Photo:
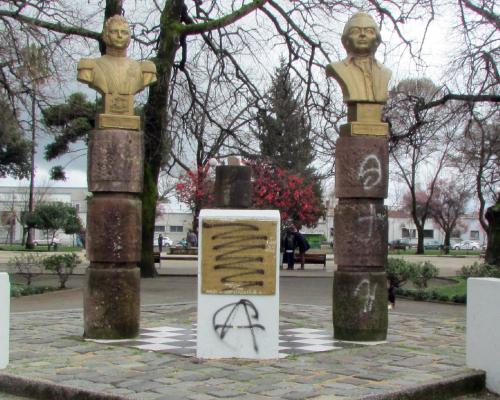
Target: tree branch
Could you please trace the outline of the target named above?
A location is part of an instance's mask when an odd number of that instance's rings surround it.
[[[186,25],[179,23],[173,23],[172,26],[175,30],[181,34],[191,35],[194,34],[205,33],[213,30],[222,28],[227,26],[249,14],[255,10],[263,6],[268,0],[252,0],[252,1],[231,13],[221,18],[202,23]]]
[[[4,10],[0,10],[0,16],[14,19],[20,22],[39,27],[63,34],[76,35],[96,40],[100,40],[101,33],[96,32],[82,28],[66,26],[59,23],[53,23],[41,20],[23,15],[18,14],[17,12],[13,12]]]

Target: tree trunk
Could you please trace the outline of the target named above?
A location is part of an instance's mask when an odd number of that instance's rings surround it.
[[[451,230],[447,230],[445,231],[444,248],[444,254],[449,254],[450,250],[450,246]]]
[[[141,197],[142,203],[142,246],[140,268],[142,277],[153,277],[157,275],[153,258],[155,213],[158,196],[157,187],[158,177],[165,157],[169,152],[171,142],[167,132],[168,123],[167,119],[168,97],[170,93],[170,81],[176,53],[179,47],[179,40],[177,32],[171,24],[180,22],[183,0],[171,0],[166,2],[161,18],[158,53],[154,61],[157,68],[157,82],[150,87],[148,100],[144,108],[144,124],[145,144],[144,167],[144,185]]]
[[[30,177],[29,200],[28,207],[28,211],[30,214],[33,212],[34,204],[34,193],[35,171],[36,139],[35,135],[36,131],[36,87],[32,95],[31,114],[32,121],[31,126],[32,141],[31,146],[31,156]],[[34,232],[33,228],[29,228],[28,230],[26,242],[26,249],[34,249],[33,240]]]
[[[485,216],[488,222],[487,239],[487,246],[485,258],[486,263],[500,267],[500,195],[494,206],[488,208],[486,212]]]
[[[418,224],[417,226],[416,224],[417,232],[417,249],[416,254],[424,254],[424,237],[423,233],[424,229],[423,228],[423,223],[422,225]]]

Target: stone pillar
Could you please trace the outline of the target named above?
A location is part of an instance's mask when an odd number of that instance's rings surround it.
[[[9,362],[9,340],[10,326],[9,322],[10,318],[10,283],[8,274],[2,272],[0,275],[0,369],[6,368]]]
[[[140,304],[140,271],[136,264],[140,261],[141,243],[141,201],[138,196],[142,190],[143,168],[143,133],[135,130],[105,128],[92,131],[89,136],[88,175],[88,185],[92,195],[88,202],[87,225],[87,253],[90,263],[86,276],[87,281],[84,293],[84,336],[90,338],[109,339],[137,337],[139,330]]]
[[[336,339],[355,341],[381,341],[386,339],[388,318],[387,312],[387,286],[385,268],[387,261],[387,235],[388,231],[387,212],[383,202],[387,196],[388,182],[388,162],[387,125],[380,122],[379,111],[381,106],[377,104],[349,103],[348,123],[341,127],[341,137],[337,140],[336,155],[336,180],[335,193],[339,201],[334,213],[334,226],[335,232],[334,251],[335,259],[338,269],[334,274],[333,295],[333,313],[334,335]]]

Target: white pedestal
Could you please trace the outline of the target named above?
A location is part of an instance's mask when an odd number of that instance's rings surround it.
[[[211,359],[224,358],[277,359],[279,342],[279,257],[280,219],[279,212],[275,210],[236,210],[218,209],[201,211],[199,221],[198,296],[197,357]]]
[[[10,288],[9,275],[6,273],[0,273],[0,369],[4,368],[8,365],[9,361],[9,332],[10,328],[9,324],[10,310]]]
[[[486,386],[490,391],[500,394],[500,279],[488,278],[470,278],[467,282],[467,321],[466,344],[466,358],[468,367],[479,369],[486,371]]]

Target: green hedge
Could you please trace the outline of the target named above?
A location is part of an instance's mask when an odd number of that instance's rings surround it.
[[[311,248],[315,248],[317,249],[321,248],[321,243],[325,241],[326,237],[322,234],[303,234],[304,238],[305,237],[309,244]]]

